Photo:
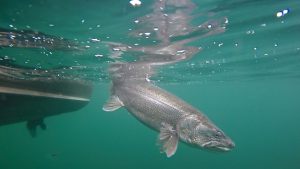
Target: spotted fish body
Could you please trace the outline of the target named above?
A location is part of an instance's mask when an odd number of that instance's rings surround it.
[[[130,82],[125,82],[121,84],[117,84],[113,87],[113,91],[115,95],[119,97],[119,98],[125,106],[127,110],[133,114],[139,120],[155,130],[159,131],[161,127],[162,123],[167,123],[173,126],[175,126],[181,118],[189,114],[194,113],[199,113],[195,109],[176,97],[156,86],[145,83],[141,83],[133,84]]]
[[[123,106],[134,116],[145,125],[159,132],[159,138],[158,140],[161,146],[161,150],[166,153],[168,157],[172,156],[176,151],[179,139],[189,144],[195,145],[204,148],[224,150],[226,151],[234,147],[234,143],[202,113],[184,101],[170,93],[154,85],[146,80],[136,79],[133,80],[129,78],[128,80],[124,79],[117,79],[113,80],[113,85],[111,91],[112,95],[108,102],[104,105],[103,110],[108,111],[113,111]]]

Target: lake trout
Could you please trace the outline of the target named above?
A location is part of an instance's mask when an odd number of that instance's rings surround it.
[[[146,65],[137,64],[137,66],[134,64],[120,64],[120,67],[114,66],[111,69],[116,72],[122,71],[118,73],[112,73],[112,79],[113,83],[111,91],[111,97],[103,107],[103,111],[114,111],[123,106],[134,116],[140,121],[151,128],[159,132],[159,136],[158,141],[161,146],[161,151],[166,153],[167,157],[170,157],[175,154],[179,140],[197,147],[216,150],[227,151],[234,147],[234,142],[217,127],[203,114],[198,110],[179,98],[168,92],[154,85],[148,80],[146,76],[152,72],[150,67]],[[137,72],[145,72],[145,76],[141,76],[141,73],[135,73]],[[127,67],[129,69],[125,71]]]

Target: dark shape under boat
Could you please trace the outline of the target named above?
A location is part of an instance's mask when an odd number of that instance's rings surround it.
[[[72,41],[65,39],[64,38],[46,34],[45,33],[29,30],[13,30],[2,28],[0,28],[0,47],[10,47],[31,48],[43,48],[47,49],[64,50],[81,50],[84,48],[83,47]]]
[[[19,71],[23,73],[24,69],[13,68],[4,66],[0,66],[0,126],[15,123],[27,121],[27,126],[32,136],[35,136],[37,127],[39,127],[44,130],[47,129],[43,119],[46,117],[63,113],[75,111],[85,106],[89,103],[92,91],[92,85],[88,82],[81,80],[67,79],[63,79],[55,77],[45,77],[23,78],[16,77],[17,72]]]

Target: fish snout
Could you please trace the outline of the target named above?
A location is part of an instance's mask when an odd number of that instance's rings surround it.
[[[224,145],[220,147],[223,147],[220,149],[223,149],[225,151],[229,151],[235,147],[235,143],[230,139],[228,139],[222,144]]]
[[[235,143],[231,140],[229,140],[228,142],[228,146],[231,150],[232,149],[235,147]]]
[[[235,143],[231,140],[229,140],[228,139],[227,144],[226,148],[227,146],[229,150],[233,149],[235,147]]]

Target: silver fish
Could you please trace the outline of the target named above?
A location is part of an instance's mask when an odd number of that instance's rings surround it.
[[[166,153],[168,158],[175,154],[179,140],[191,145],[201,148],[224,151],[228,151],[235,146],[232,140],[227,136],[204,115],[198,110],[179,98],[151,83],[149,78],[156,73],[153,69],[161,66],[171,64],[191,58],[195,53],[199,52],[201,48],[190,46],[185,46],[190,42],[225,31],[226,18],[220,20],[208,21],[196,27],[189,26],[188,22],[192,19],[191,12],[196,6],[189,0],[157,0],[154,4],[152,13],[136,20],[139,24],[140,28],[130,34],[136,36],[146,36],[146,38],[154,34],[159,43],[153,46],[132,46],[125,44],[113,42],[105,42],[112,50],[112,59],[118,58],[125,52],[129,52],[129,54],[138,54],[139,58],[136,62],[128,63],[115,63],[110,65],[109,73],[112,79],[111,97],[103,107],[103,111],[113,111],[123,106],[134,116],[140,121],[149,127],[159,132],[158,142],[161,146],[161,151]]]
[[[132,73],[133,77],[130,77],[131,72],[151,72],[151,67],[144,66],[141,64],[136,65],[134,64],[119,64],[122,66],[118,69],[115,65],[112,70],[118,72],[118,70],[122,71],[120,75],[117,73],[112,73],[113,85],[111,91],[111,97],[103,107],[103,111],[113,111],[123,106],[134,116],[140,121],[151,128],[159,132],[159,136],[158,141],[161,146],[161,151],[166,153],[167,157],[170,157],[175,154],[179,140],[194,146],[202,148],[224,151],[227,151],[231,149],[235,146],[232,140],[227,136],[204,115],[199,111],[184,101],[168,92],[154,85],[148,81],[146,77],[142,77],[137,73]],[[127,68],[131,71],[124,72]]]

